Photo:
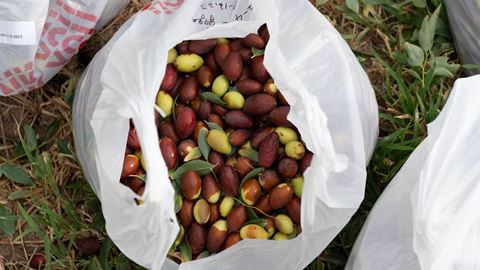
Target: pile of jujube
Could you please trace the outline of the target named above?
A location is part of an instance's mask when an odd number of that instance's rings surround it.
[[[293,238],[301,232],[300,221],[300,209],[303,184],[303,173],[310,164],[313,155],[306,148],[298,131],[287,118],[291,107],[276,86],[265,67],[263,53],[269,39],[268,30],[264,24],[258,31],[243,38],[195,40],[182,42],[168,52],[168,62],[163,80],[156,101],[156,119],[160,141],[159,145],[173,185],[177,193],[175,197],[177,217],[180,224],[180,232],[172,247],[170,255],[184,261],[206,257],[229,247],[245,238],[284,240]],[[120,181],[139,195],[144,194],[146,165],[143,159],[139,140],[132,122]]]

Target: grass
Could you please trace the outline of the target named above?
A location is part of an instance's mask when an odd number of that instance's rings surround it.
[[[123,256],[109,239],[104,230],[104,222],[99,202],[84,178],[74,154],[71,127],[71,104],[76,81],[94,54],[126,19],[137,11],[146,1],[136,0],[112,23],[93,37],[87,45],[59,74],[40,90],[23,95],[0,99],[2,110],[0,121],[0,184],[3,188],[0,192],[0,269],[26,269],[32,254],[39,252],[45,253],[49,269],[142,269]],[[415,148],[426,135],[426,124],[435,119],[445,102],[454,79],[460,76],[460,68],[449,30],[445,10],[440,1],[410,0],[403,1],[385,0],[322,0],[313,1],[322,13],[328,17],[350,45],[368,74],[376,92],[380,115],[380,138],[368,169],[368,176],[364,201],[349,223],[322,254],[308,266],[308,270],[343,269],[354,242],[370,210],[385,187]],[[99,256],[87,256],[78,251],[78,239],[97,238],[101,246]]]

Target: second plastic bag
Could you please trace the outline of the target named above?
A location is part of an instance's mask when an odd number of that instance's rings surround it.
[[[0,0],[0,96],[7,96],[27,92],[40,87],[46,83],[59,71],[63,68],[93,34],[94,30],[102,27],[112,19],[128,4],[130,0]]]
[[[345,270],[447,270],[458,269],[467,270],[480,269],[480,258],[478,252],[480,248],[480,212],[477,208],[480,204],[480,108],[478,104],[480,97],[480,76],[457,80],[445,107],[437,119],[428,126],[429,135],[412,154],[378,200],[370,214],[357,240]]]
[[[270,30],[270,40],[265,51],[265,66],[292,107],[288,119],[297,127],[307,146],[314,154],[311,166],[304,174],[305,179],[301,209],[302,233],[294,239],[286,241],[256,240],[244,240],[222,252],[204,259],[178,265],[168,260],[164,269],[284,269],[302,269],[322,251],[348,221],[363,199],[366,175],[365,169],[376,142],[378,131],[378,112],[373,90],[366,74],[341,36],[321,14],[307,1],[273,0],[224,0],[196,2],[170,1],[155,1],[127,22],[106,46],[95,57],[77,87],[73,115],[76,150],[86,176],[101,201],[108,234],[123,253],[136,262],[148,268],[159,269],[164,265],[166,255],[178,232],[173,202],[174,193],[158,144],[159,140],[154,121],[154,104],[165,70],[168,50],[184,40],[230,37],[242,37],[257,30],[265,22]],[[142,152],[148,165],[146,189],[141,207],[135,204],[133,191],[119,183],[130,118],[133,122],[141,141]]]
[[[473,64],[480,65],[480,0],[458,0],[456,1],[444,1],[447,10],[451,31],[453,34],[457,51],[461,58],[463,64]],[[472,74],[476,74],[480,73],[480,68],[466,70],[467,73]]]

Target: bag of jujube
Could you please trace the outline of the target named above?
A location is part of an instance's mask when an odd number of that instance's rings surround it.
[[[127,22],[112,39],[95,57],[87,69],[77,87],[73,115],[76,150],[87,179],[101,201],[108,235],[124,254],[142,266],[154,269],[277,269],[302,269],[322,251],[354,214],[363,199],[366,176],[365,168],[374,148],[378,133],[378,112],[374,93],[367,76],[347,44],[329,22],[308,1],[270,0],[235,0],[191,2],[178,1],[154,1]],[[169,50],[184,40],[245,37],[248,33],[255,33],[265,22],[271,36],[264,52],[264,65],[290,106],[288,120],[296,126],[306,146],[313,154],[311,165],[305,172],[301,208],[301,233],[293,239],[282,241],[250,239],[243,240],[227,249],[209,257],[178,265],[165,257],[178,235],[179,227],[175,212],[174,191],[165,162],[159,147],[159,137],[154,116],[156,97],[163,79]],[[119,181],[124,161],[130,120],[135,127],[142,151],[142,159],[146,165],[146,187],[142,196],[137,195]]]
[[[375,204],[354,246],[346,268],[348,270],[449,270],[454,269],[471,270],[480,269],[480,259],[478,252],[480,245],[480,214],[478,210],[480,198],[480,110],[478,106],[480,75],[457,80],[445,106],[435,121],[428,125],[428,135],[412,154]]]

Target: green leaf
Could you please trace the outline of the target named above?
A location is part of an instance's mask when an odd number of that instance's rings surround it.
[[[170,176],[170,178],[175,179],[179,179],[184,175],[186,171],[191,170],[196,171],[200,176],[204,176],[210,173],[211,173],[212,169],[213,169],[213,165],[205,161],[201,160],[194,160],[185,163],[176,169]]]
[[[44,160],[42,155],[37,151],[35,158],[36,160],[35,164],[33,167],[33,173],[34,177],[43,179],[47,179],[47,168],[46,170],[47,165]]]
[[[242,187],[246,180],[256,177],[256,176],[264,171],[264,168],[260,167],[261,168],[256,168],[252,170],[246,175],[245,175],[240,184],[240,188]]]
[[[247,207],[247,211],[249,219],[250,220],[258,220],[259,218],[258,216],[251,207]]]
[[[412,76],[413,77],[417,79],[417,80],[421,80],[420,75],[415,71],[411,69],[406,69],[406,72]]]
[[[349,9],[358,14],[359,12],[359,4],[358,0],[346,0],[346,5]]]
[[[192,260],[192,251],[190,247],[187,243],[188,242],[184,241],[179,245],[179,249],[181,254],[182,262],[187,262]]]
[[[233,91],[234,91],[238,92],[238,88],[237,90],[236,86],[230,85],[228,88],[228,92]]]
[[[229,157],[233,155],[237,152],[237,148],[236,147],[232,147],[231,151],[227,154],[225,155]]]
[[[143,181],[144,182],[146,182],[146,175],[131,175],[128,177],[134,177],[139,179]]]
[[[253,224],[258,225],[262,227],[265,227],[267,224],[267,220],[265,219],[253,219],[255,220],[251,220],[245,223],[244,226],[246,225],[250,225]]]
[[[49,140],[57,131],[59,127],[59,121],[57,120],[55,120],[48,126],[44,134],[43,139],[44,142]]]
[[[205,122],[209,128],[210,129],[214,129],[219,130],[223,132],[225,131],[220,127],[220,126],[213,122],[211,122],[205,121]]]
[[[454,74],[453,74],[447,69],[443,67],[436,67],[434,70],[434,75],[436,76],[450,78],[454,78]]]
[[[6,235],[13,236],[13,235],[15,231],[15,223],[17,219],[17,217],[13,215],[12,214],[10,210],[6,207],[2,205],[0,205],[0,228]]]
[[[219,97],[214,93],[212,92],[204,92],[200,94],[201,98],[202,98],[213,103],[223,106],[226,106],[226,103]]]
[[[178,194],[177,193],[174,197],[175,207],[175,212],[177,215],[180,211],[183,205],[183,203],[182,196]]]
[[[316,0],[315,5],[318,7],[323,5],[327,3],[329,1],[327,0]]]
[[[68,147],[68,142],[66,140],[62,139],[61,139],[57,141],[57,144],[61,153],[66,154],[71,154],[71,152],[69,148]]]
[[[105,238],[102,244],[99,255],[99,260],[100,264],[103,269],[110,269],[109,256],[111,250],[113,246],[113,243],[111,239],[107,236],[107,238]]]
[[[195,147],[185,156],[184,161],[185,162],[187,162],[193,160],[200,159],[198,158],[202,157],[202,154],[199,148],[200,147]]]
[[[265,50],[261,49],[258,49],[254,47],[251,48],[252,56],[251,58],[253,58],[257,56],[261,56],[264,55]]]
[[[292,234],[291,232],[288,236],[287,234],[288,239],[292,239],[296,237],[297,235],[297,228],[295,225],[294,228],[292,232]]]
[[[15,157],[19,158],[25,155],[25,150],[21,142],[17,145],[17,146],[15,150]]]
[[[177,100],[179,97],[179,95],[177,95],[174,100],[172,108],[172,113],[173,123],[177,122],[176,121],[176,112]]]
[[[17,190],[19,191],[15,191],[9,194],[8,199],[14,201],[12,200],[16,200],[24,198],[31,195],[31,193],[30,191],[22,190]]]
[[[33,176],[37,178],[40,178],[45,179],[46,173],[46,164],[44,160],[42,155],[37,151],[35,155],[35,162],[33,168]]]
[[[460,65],[458,64],[452,64],[448,63],[448,57],[444,56],[440,56],[440,57],[434,57],[435,67],[442,67],[446,69],[453,74],[457,72],[460,68]]]
[[[43,232],[35,222],[33,219],[21,205],[22,204],[18,203],[17,206],[24,219],[35,233],[37,234],[37,236],[45,241],[48,241],[48,239],[44,232]]]
[[[24,126],[23,124],[23,129],[25,136],[26,144],[28,148],[28,151],[32,151],[36,148],[38,144],[37,143],[36,133],[35,131],[30,125],[26,124]]]
[[[197,256],[196,260],[201,259],[208,257],[212,255],[212,253],[211,253],[207,250],[206,250],[202,252]]]
[[[403,79],[401,75],[397,72],[384,60],[382,58],[376,51],[373,51],[373,54],[376,60],[386,68],[388,72],[395,80],[398,85],[401,94],[400,96],[408,106],[409,107],[411,107],[415,105],[413,105],[413,101],[409,93],[409,90]]]
[[[423,20],[419,33],[419,43],[422,48],[426,53],[428,51],[432,48],[433,44],[434,33],[434,29],[432,29],[430,24],[429,21],[429,15],[426,15]]]
[[[31,177],[26,173],[24,169],[15,165],[8,163],[4,163],[0,168],[1,171],[3,171],[4,175],[11,180],[19,184],[26,185],[33,185],[34,183]]]
[[[480,65],[476,64],[464,64],[460,66],[464,69],[470,70],[471,69],[480,69]]]
[[[419,47],[415,45],[408,42],[407,41],[404,45],[408,56],[408,64],[413,67],[422,67],[423,65],[425,54],[424,56],[424,51]]]
[[[74,96],[74,89],[75,91],[77,77],[73,76],[75,77],[72,77],[62,84],[62,89],[65,89],[64,100],[67,104],[71,105],[73,104]]]
[[[104,228],[105,226],[105,220],[103,215],[102,212],[98,212],[100,213],[95,214],[93,218],[91,223],[89,224],[89,228],[96,230],[100,230]]]
[[[253,161],[257,163],[258,163],[258,152],[252,148],[243,148],[243,147],[237,152],[242,156],[243,156],[247,157]]]
[[[412,0],[413,5],[418,8],[425,8],[426,6],[426,0]]]
[[[179,182],[175,181],[171,181],[171,182],[176,194],[182,194],[181,186]]]
[[[25,141],[29,138],[25,138],[25,137],[24,134],[20,134],[19,138],[20,140],[20,142],[25,153],[25,154],[30,162],[30,163],[34,163],[36,162],[32,153],[33,149],[29,146],[30,142]],[[30,133],[32,132],[30,131],[26,131],[26,133]],[[31,134],[30,135],[26,134],[25,135],[27,136],[31,136]],[[28,126],[26,129],[28,130]]]
[[[205,160],[208,160],[209,155],[211,150],[211,148],[208,144],[206,140],[207,135],[208,133],[208,129],[204,128],[201,128],[199,132],[198,142],[199,148]]]
[[[118,270],[130,270],[130,266],[129,263],[130,263],[128,259],[125,255],[122,254],[121,253],[115,261],[115,269]]]
[[[93,257],[90,261],[88,268],[88,270],[103,270],[101,264],[100,266],[100,262],[99,262],[97,257],[95,257],[97,256]]]
[[[92,197],[92,198],[85,202],[85,204],[88,208],[90,210],[93,212],[100,212],[102,211],[101,204],[98,198],[96,197]]]
[[[433,41],[434,39],[437,22],[441,7],[441,4],[434,12],[430,17],[430,15],[426,15],[423,20],[422,23],[419,33],[419,41],[420,45],[424,51],[425,52],[430,51],[433,45]]]

